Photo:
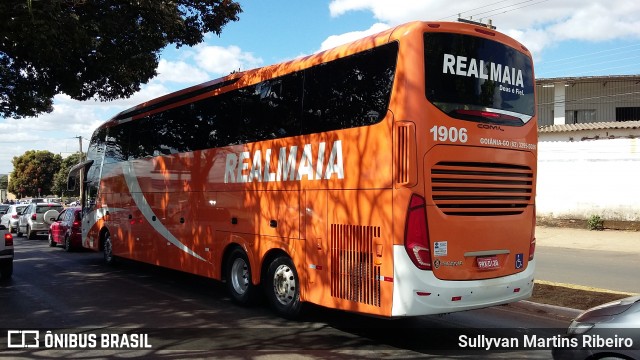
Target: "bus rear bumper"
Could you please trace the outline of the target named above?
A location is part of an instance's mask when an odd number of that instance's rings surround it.
[[[516,274],[497,278],[481,280],[455,281],[441,280],[435,277],[431,271],[427,271],[416,268],[409,258],[403,246],[394,246],[394,284],[392,312],[391,316],[414,316],[446,313],[469,310],[504,304],[526,299],[530,297],[533,291],[534,279],[535,259],[529,262],[525,270]]]

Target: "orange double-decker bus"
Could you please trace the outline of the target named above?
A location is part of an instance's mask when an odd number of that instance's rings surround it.
[[[155,99],[122,112],[99,127],[92,136],[87,161],[71,170],[85,176],[83,230],[83,246],[103,253],[108,264],[121,257],[225,281],[234,301],[250,304],[261,290],[279,315],[295,316],[304,302],[337,309],[389,317],[445,313],[509,303],[529,297],[533,288],[535,237],[535,188],[537,131],[532,56],[522,44],[494,30],[470,24],[438,22],[412,22],[328,51],[275,65],[237,73]]]

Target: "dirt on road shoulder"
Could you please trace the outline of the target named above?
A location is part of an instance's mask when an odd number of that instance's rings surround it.
[[[533,302],[564,307],[583,310],[609,302],[632,296],[638,294],[612,291],[588,287],[584,286],[555,283],[536,279],[532,297],[528,300]]]

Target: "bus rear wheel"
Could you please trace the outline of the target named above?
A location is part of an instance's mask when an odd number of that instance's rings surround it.
[[[273,309],[280,315],[286,318],[294,318],[298,316],[301,310],[300,293],[300,286],[298,274],[292,261],[289,257],[283,256],[279,256],[273,260],[269,266],[267,274],[267,280],[265,286],[266,295]]]
[[[226,272],[226,281],[227,287],[232,298],[237,303],[243,305],[252,305],[256,299],[256,286],[252,283],[250,263],[247,256],[243,250],[238,247],[231,252],[227,261]]]
[[[108,265],[114,265],[115,263],[115,257],[113,254],[112,243],[109,232],[106,232],[104,235],[103,254],[105,263]]]

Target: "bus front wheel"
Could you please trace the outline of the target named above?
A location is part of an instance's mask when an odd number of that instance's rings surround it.
[[[236,303],[243,305],[250,305],[254,303],[255,299],[256,286],[252,283],[250,263],[247,256],[243,250],[239,248],[235,248],[231,253],[228,259],[226,269],[226,281],[227,287],[231,296]]]
[[[273,260],[269,266],[267,276],[267,282],[265,285],[265,291],[271,305],[278,314],[286,318],[294,318],[299,314],[301,309],[300,294],[300,285],[298,275],[292,260],[288,257],[284,256],[279,256]]]

